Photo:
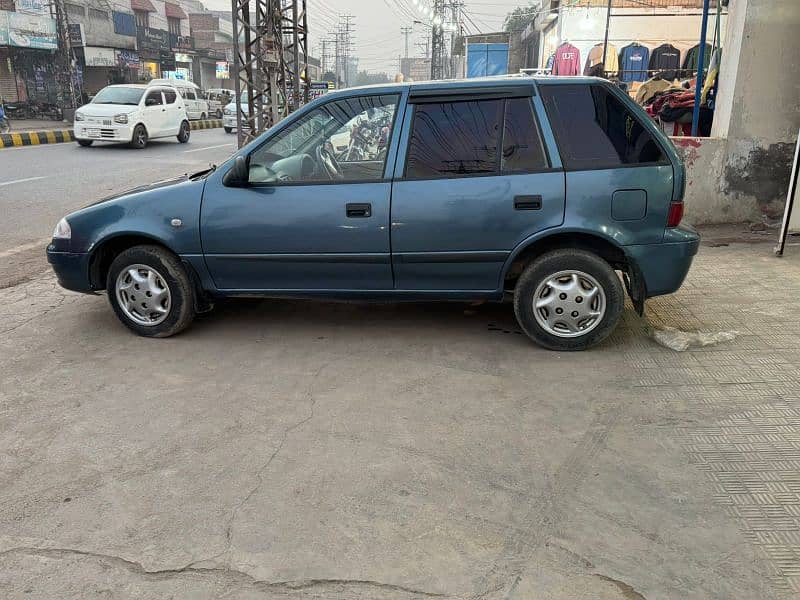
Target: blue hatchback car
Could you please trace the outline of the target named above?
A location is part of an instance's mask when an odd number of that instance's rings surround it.
[[[681,224],[686,172],[670,141],[626,94],[604,80],[589,78],[496,78],[480,80],[381,85],[330,93],[289,116],[215,169],[133,190],[72,213],[59,222],[46,254],[63,287],[91,294],[105,289],[114,311],[125,325],[142,336],[163,337],[177,333],[221,297],[246,296],[402,300],[501,300],[511,297],[520,326],[531,339],[550,350],[580,350],[598,343],[611,333],[624,309],[624,284],[640,315],[646,298],[678,290],[700,245],[697,233]]]

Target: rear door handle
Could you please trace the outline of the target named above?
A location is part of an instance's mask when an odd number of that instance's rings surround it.
[[[372,207],[370,203],[348,203],[346,206],[346,216],[349,218],[366,218],[371,217],[372,211]]]
[[[520,195],[514,197],[514,210],[540,210],[542,207],[542,195]]]

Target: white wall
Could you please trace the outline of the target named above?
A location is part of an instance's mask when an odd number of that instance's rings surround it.
[[[609,43],[613,44],[618,51],[623,47],[636,41],[652,49],[664,43],[670,43],[682,52],[681,62],[685,51],[699,43],[701,23],[701,11],[693,9],[632,9],[612,8],[609,30]],[[567,39],[581,51],[581,69],[590,49],[595,45],[603,42],[607,10],[603,8],[589,8],[583,7],[562,7],[552,39],[556,45]],[[544,34],[539,66],[544,67],[550,52],[547,36]],[[709,19],[707,42],[712,44],[715,21],[713,14]],[[724,12],[721,17],[721,33],[724,41],[727,16]]]

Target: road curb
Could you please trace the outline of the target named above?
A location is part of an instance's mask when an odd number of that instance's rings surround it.
[[[22,132],[16,132],[0,134],[0,148],[61,143],[74,141],[74,137],[72,129],[61,129],[57,130],[40,131]]]
[[[190,121],[191,130],[199,130],[215,128],[219,128],[223,127],[223,123],[221,119],[205,119],[207,120]]]

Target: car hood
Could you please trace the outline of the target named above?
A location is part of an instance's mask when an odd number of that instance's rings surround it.
[[[86,207],[94,206],[124,197],[143,192],[171,186],[187,181],[191,177],[188,173],[179,177],[170,178],[149,184],[139,186],[114,194],[91,203]]]
[[[110,117],[119,114],[128,114],[137,110],[138,110],[138,106],[132,105],[110,104],[100,104],[90,103],[79,108],[77,111],[86,116]]]

